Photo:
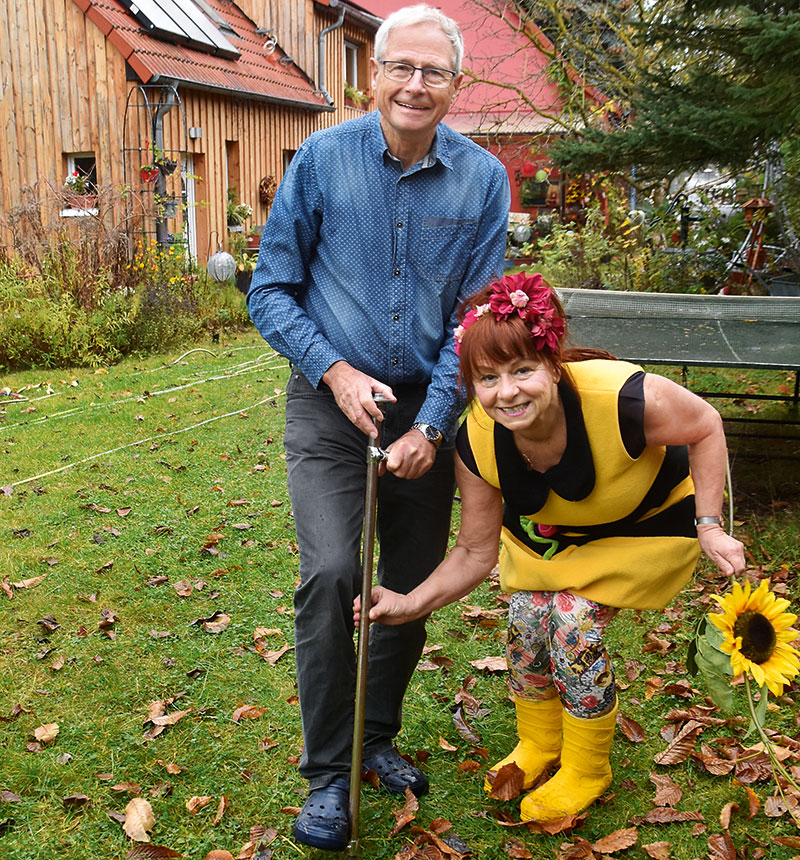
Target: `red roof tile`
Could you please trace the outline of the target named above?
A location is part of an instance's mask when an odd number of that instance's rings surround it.
[[[117,0],[73,0],[109,39],[112,45],[121,53],[144,83],[158,83],[164,79],[172,79],[192,87],[224,91],[230,94],[289,104],[311,110],[330,110],[323,96],[316,91],[310,78],[292,62],[285,62],[286,55],[278,46],[269,56],[263,52],[264,38],[255,33],[256,26],[234,3],[206,0],[231,26],[240,39],[223,33],[241,54],[237,59],[228,59],[185,46],[158,39],[145,33],[131,13]]]

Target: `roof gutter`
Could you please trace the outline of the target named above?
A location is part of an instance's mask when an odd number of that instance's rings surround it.
[[[329,112],[335,109],[329,105],[305,102],[289,98],[284,98],[257,93],[183,79],[176,82],[175,79],[159,75],[155,75],[145,83],[149,84],[179,83],[190,89],[222,95],[234,98],[245,98],[252,101],[256,101],[313,112]]]
[[[345,14],[345,6],[340,6],[339,15],[337,21],[322,30],[319,35],[318,40],[318,56],[319,70],[318,79],[319,91],[324,97],[329,106],[333,106],[334,100],[327,91],[325,87],[326,82],[325,77],[325,62],[326,58],[325,43],[325,38],[327,34],[343,26]],[[330,5],[332,8],[339,5],[339,0],[331,0]]]

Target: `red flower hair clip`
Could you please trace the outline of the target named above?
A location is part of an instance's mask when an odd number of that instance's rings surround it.
[[[491,312],[497,321],[506,321],[515,313],[528,325],[537,350],[540,351],[546,347],[550,351],[554,350],[564,333],[564,321],[557,313],[551,302],[552,289],[544,283],[540,273],[530,274],[521,272],[505,276],[491,285],[492,291],[487,304],[480,305],[466,313],[462,322],[454,332],[456,354],[460,354],[460,344],[465,330],[481,316]]]

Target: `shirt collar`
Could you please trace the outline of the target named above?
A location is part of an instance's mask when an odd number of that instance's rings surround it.
[[[446,138],[442,132],[445,127],[440,123],[437,127],[431,146],[428,152],[418,163],[420,170],[434,166],[437,162],[441,162],[443,166],[452,169],[452,163]],[[376,110],[372,113],[375,138],[380,150],[381,155],[385,154],[395,161],[399,160],[389,152],[380,123],[380,111]]]

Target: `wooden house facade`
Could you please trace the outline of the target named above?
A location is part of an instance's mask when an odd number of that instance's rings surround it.
[[[272,194],[293,152],[312,131],[357,115],[370,107],[368,99],[356,104],[344,94],[364,89],[378,18],[344,0],[86,0],[5,0],[0,26],[0,210],[7,219],[26,199],[51,197],[61,218],[97,217],[103,189],[125,190],[129,214],[144,237],[163,243],[183,241],[201,263],[215,250],[217,238],[227,247],[237,226],[246,233],[266,221]],[[229,199],[238,205],[238,222],[229,222]]]

